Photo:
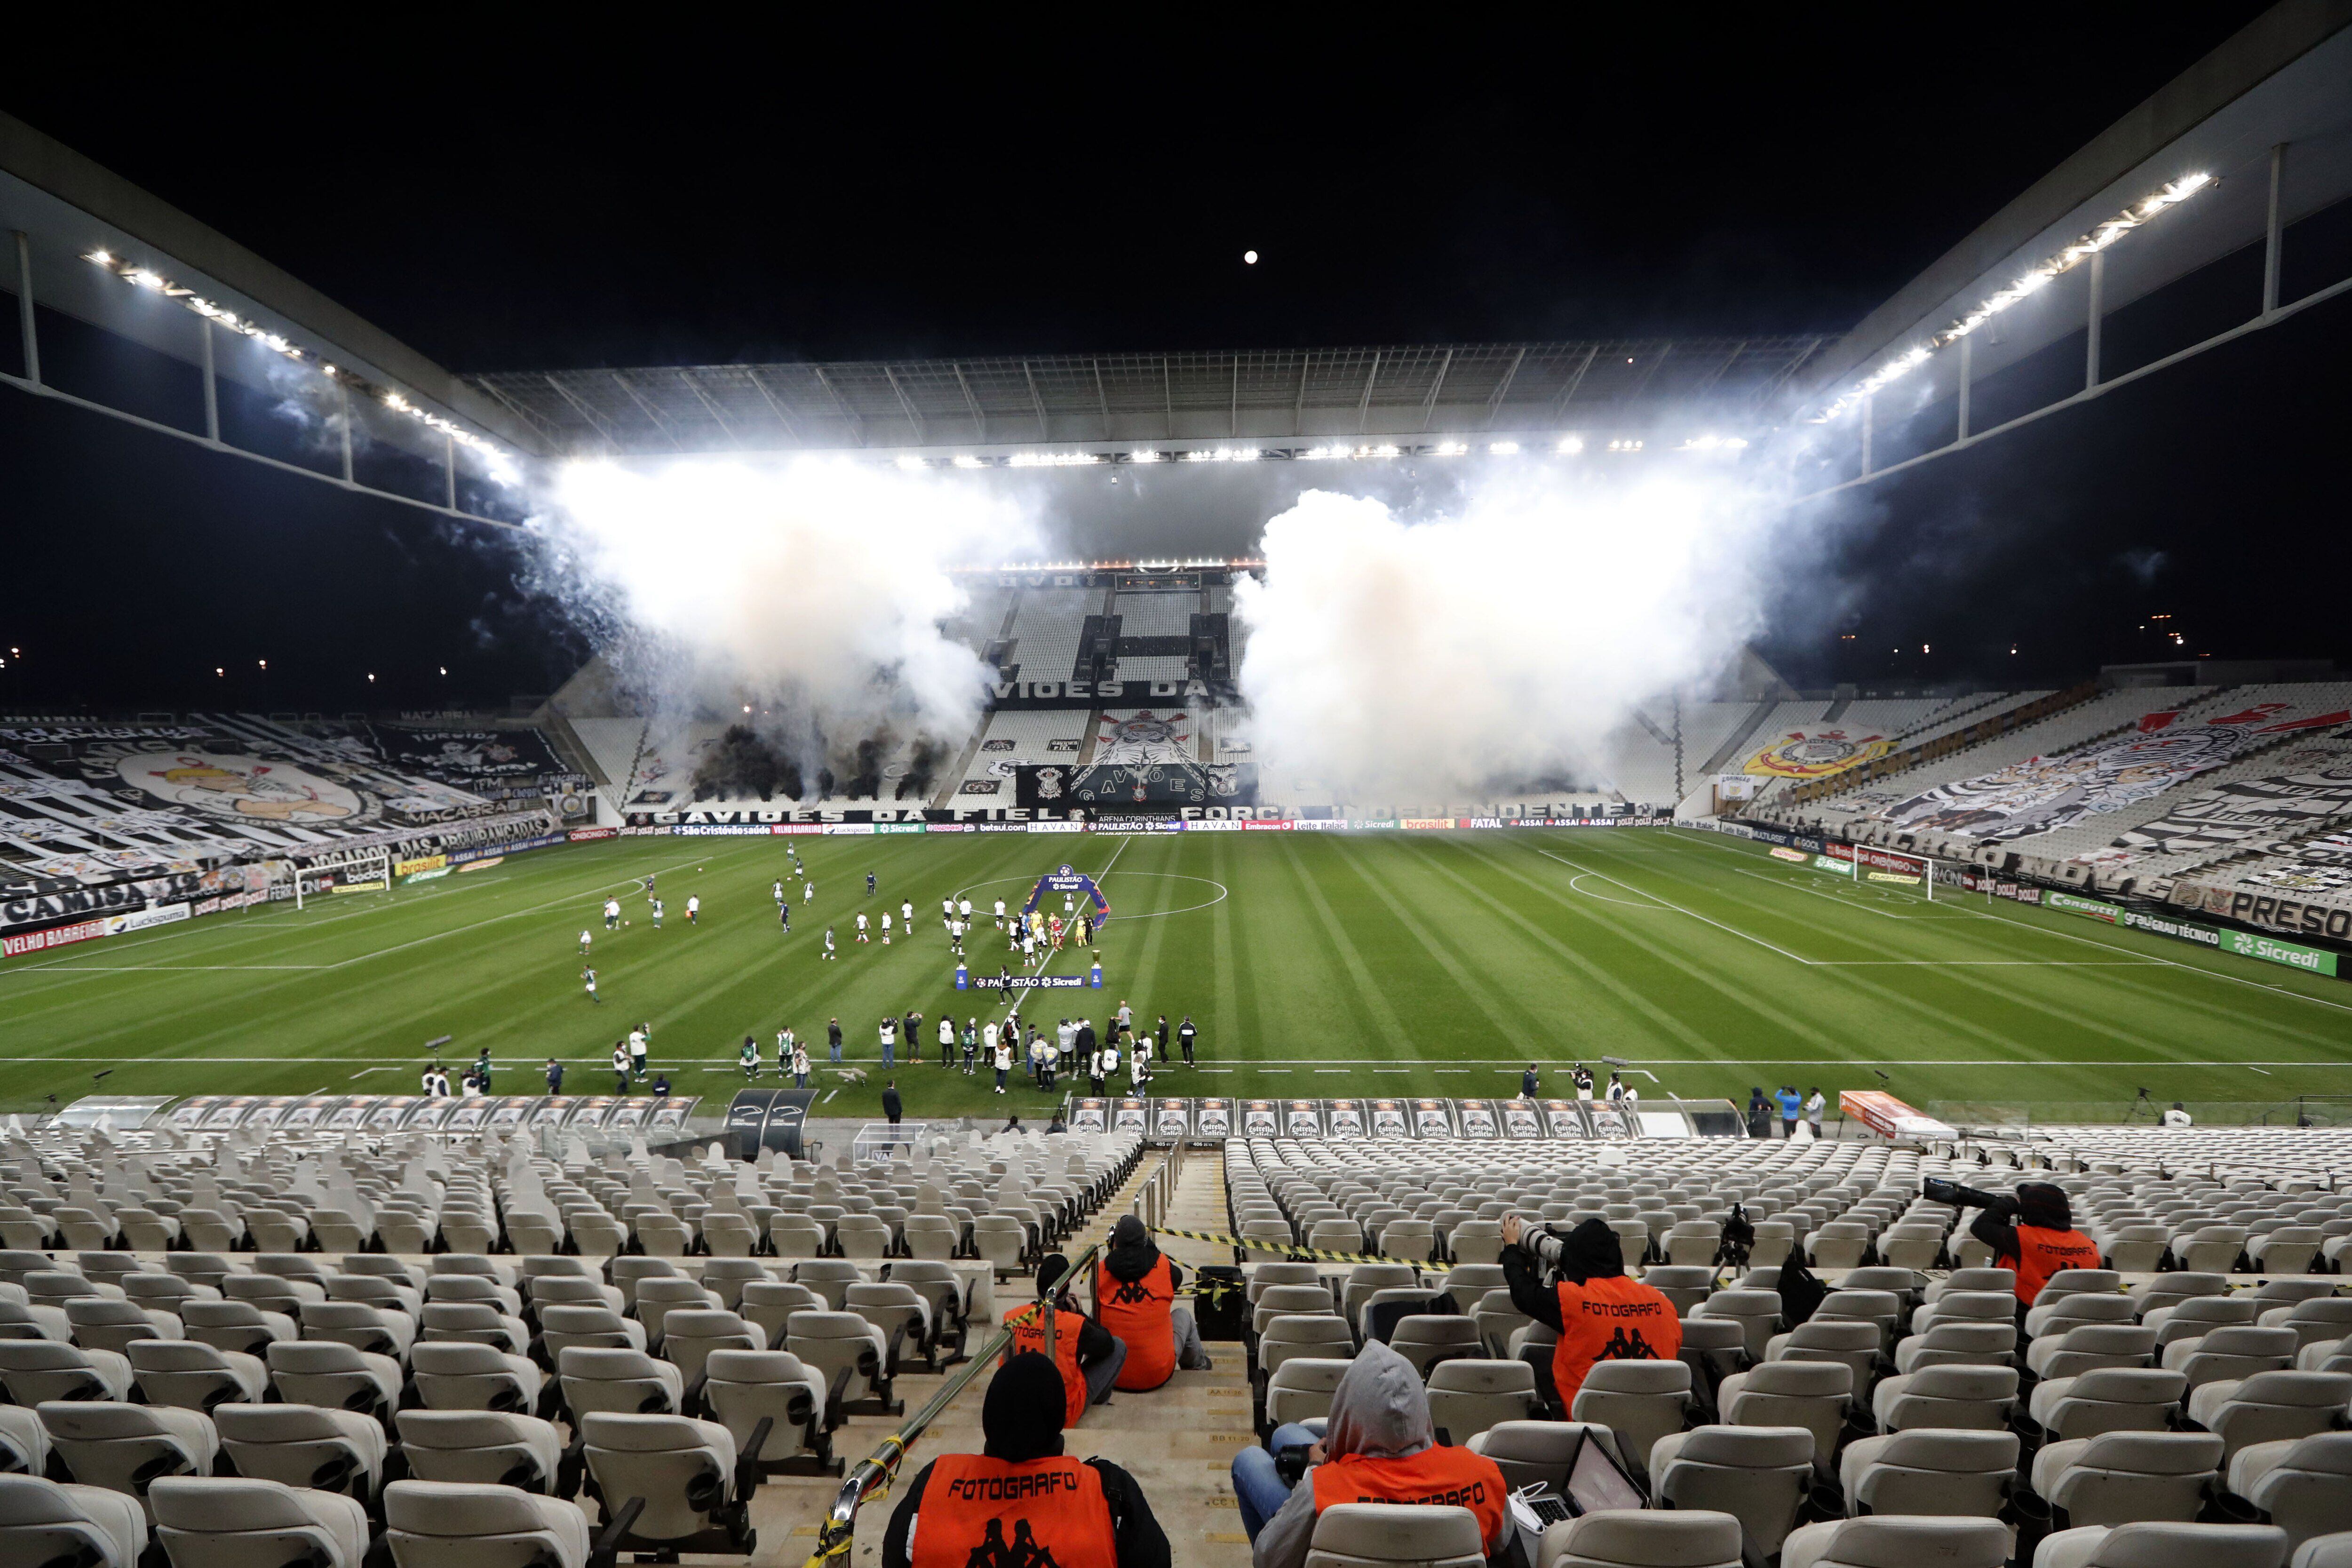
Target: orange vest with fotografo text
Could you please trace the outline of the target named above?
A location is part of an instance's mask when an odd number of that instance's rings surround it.
[[[1486,1552],[1491,1557],[1500,1550],[1507,1531],[1508,1486],[1496,1464],[1465,1448],[1434,1446],[1405,1458],[1343,1455],[1315,1466],[1309,1472],[1317,1514],[1336,1504],[1373,1503],[1461,1506],[1476,1516]]]
[[[1101,1325],[1128,1346],[1128,1354],[1115,1383],[1117,1389],[1132,1392],[1153,1390],[1168,1383],[1176,1368],[1171,1311],[1174,1297],[1171,1269],[1163,1255],[1137,1281],[1122,1281],[1098,1262],[1095,1282],[1097,1310]]]
[[[966,1568],[972,1563],[1054,1563],[1059,1568],[1117,1568],[1116,1529],[1098,1471],[1087,1463],[1062,1455],[1013,1463],[972,1454],[950,1454],[937,1458],[925,1483],[909,1556],[913,1568]]]
[[[1553,1360],[1553,1373],[1559,1401],[1569,1407],[1593,1363],[1602,1360],[1675,1360],[1679,1354],[1683,1335],[1680,1318],[1674,1303],[1657,1290],[1624,1275],[1595,1278],[1581,1284],[1562,1281],[1556,1286],[1562,1326]]]
[[[1078,1363],[1078,1339],[1086,1320],[1078,1313],[1057,1310],[1053,1359],[1064,1383],[1066,1394],[1065,1428],[1076,1427],[1087,1404],[1087,1382]],[[1046,1348],[1042,1310],[1033,1301],[1008,1310],[1003,1321],[1014,1338],[1004,1357],[1028,1352],[1045,1353]]]
[[[2055,1230],[2021,1225],[2014,1229],[2020,1247],[2014,1291],[2019,1301],[2032,1305],[2053,1275],[2067,1268],[2100,1268],[2102,1260],[2098,1247],[2091,1239],[2075,1230]]]

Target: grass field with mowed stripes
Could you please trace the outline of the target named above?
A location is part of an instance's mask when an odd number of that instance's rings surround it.
[[[1133,1005],[1139,1023],[1190,1013],[1201,1030],[1202,1067],[1161,1070],[1158,1092],[1200,1095],[1509,1095],[1530,1059],[1563,1094],[1570,1062],[1627,1058],[1642,1093],[1745,1097],[1751,1084],[1840,1089],[1887,1086],[1922,1110],[2032,1102],[2037,1114],[2119,1116],[2137,1088],[2221,1114],[2260,1114],[2296,1095],[2352,1091],[2352,985],[2048,911],[1972,897],[1850,884],[1708,833],[1670,829],[1351,835],[1296,833],[614,840],[551,850],[427,883],[232,914],[0,963],[0,1107],[87,1094],[98,1071],[109,1094],[415,1092],[425,1039],[448,1034],[452,1063],[490,1048],[499,1092],[538,1092],[548,1055],[568,1063],[567,1092],[611,1093],[611,1046],[635,1022],[653,1024],[653,1061],[679,1090],[723,1098],[740,1086],[739,1042],[755,1035],[771,1085],[776,1030],[788,1024],[811,1044],[825,1116],[877,1113],[879,1018],[922,1013],[921,1064],[897,1070],[909,1115],[1045,1113],[1050,1100],[1016,1072],[1010,1095],[934,1064],[939,1016],[1001,1017],[1001,994],[956,990],[939,900],[967,891],[983,916],[967,943],[975,974],[1006,958],[984,912],[1065,861],[1098,878],[1114,911],[1098,942],[1105,988],[1036,992],[1028,1022]],[[854,914],[916,905],[913,939],[856,944]],[[780,933],[770,883],[788,872],[790,843],[817,886],[813,905],[792,885],[793,933]],[[825,1069],[824,1037],[835,1016],[868,1081],[852,1087]],[[591,1004],[579,979],[581,928],[592,927],[602,1005]],[[639,880],[652,871],[668,910],[655,930]],[[598,910],[616,894],[631,924],[608,935]],[[1065,952],[1050,972],[1084,973],[1087,955]],[[819,957],[829,922],[841,957]]]

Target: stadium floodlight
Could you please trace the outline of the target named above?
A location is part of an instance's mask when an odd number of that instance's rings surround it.
[[[912,455],[900,455],[895,459],[897,467],[902,470],[918,471],[924,469],[928,467],[927,460],[920,457]]]
[[[1163,460],[1162,454],[1155,449],[1140,448],[1129,452],[1127,456],[1129,462],[1136,463],[1157,463]]]
[[[1979,304],[1971,311],[1892,359],[1822,410],[1813,422],[1832,419],[1929,359],[1934,352],[1970,333],[2001,311],[2041,290],[2058,277],[2097,254],[2157,215],[2218,183],[2216,176],[2199,172],[2181,176],[2123,212],[2106,219]]]
[[[1401,456],[1401,448],[1393,444],[1385,443],[1363,449],[1362,455],[1386,458]]]
[[[1560,439],[1555,449],[1558,454],[1562,455],[1573,456],[1580,454],[1584,448],[1584,442],[1580,437],[1570,435]]]
[[[953,466],[960,468],[978,468],[985,466],[980,458],[967,454],[957,454],[952,458]]]
[[[1502,441],[1489,444],[1488,450],[1491,455],[1501,456],[1510,456],[1518,454],[1520,450],[1519,443],[1510,441]]]
[[[1094,466],[1104,460],[1099,455],[1082,451],[1065,453],[1032,452],[1017,452],[1009,457],[1009,466],[1015,468]]]
[[[1469,448],[1466,443],[1455,441],[1445,441],[1438,444],[1433,450],[1433,455],[1442,457],[1453,457],[1467,455]]]

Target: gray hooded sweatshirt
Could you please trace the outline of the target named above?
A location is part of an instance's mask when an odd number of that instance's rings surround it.
[[[1405,1357],[1376,1340],[1366,1344],[1337,1385],[1324,1446],[1328,1454],[1406,1458],[1433,1446],[1434,1433],[1423,1381]],[[1260,1533],[1253,1548],[1254,1568],[1304,1568],[1316,1520],[1311,1468]]]

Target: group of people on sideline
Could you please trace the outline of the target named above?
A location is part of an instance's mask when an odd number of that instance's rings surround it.
[[[1822,1121],[1828,1101],[1818,1085],[1801,1095],[1792,1084],[1786,1084],[1769,1097],[1761,1087],[1752,1087],[1745,1115],[1748,1134],[1752,1139],[1769,1140],[1774,1136],[1773,1124],[1777,1118],[1782,1140],[1795,1140],[1801,1118],[1814,1141],[1822,1137]]]

